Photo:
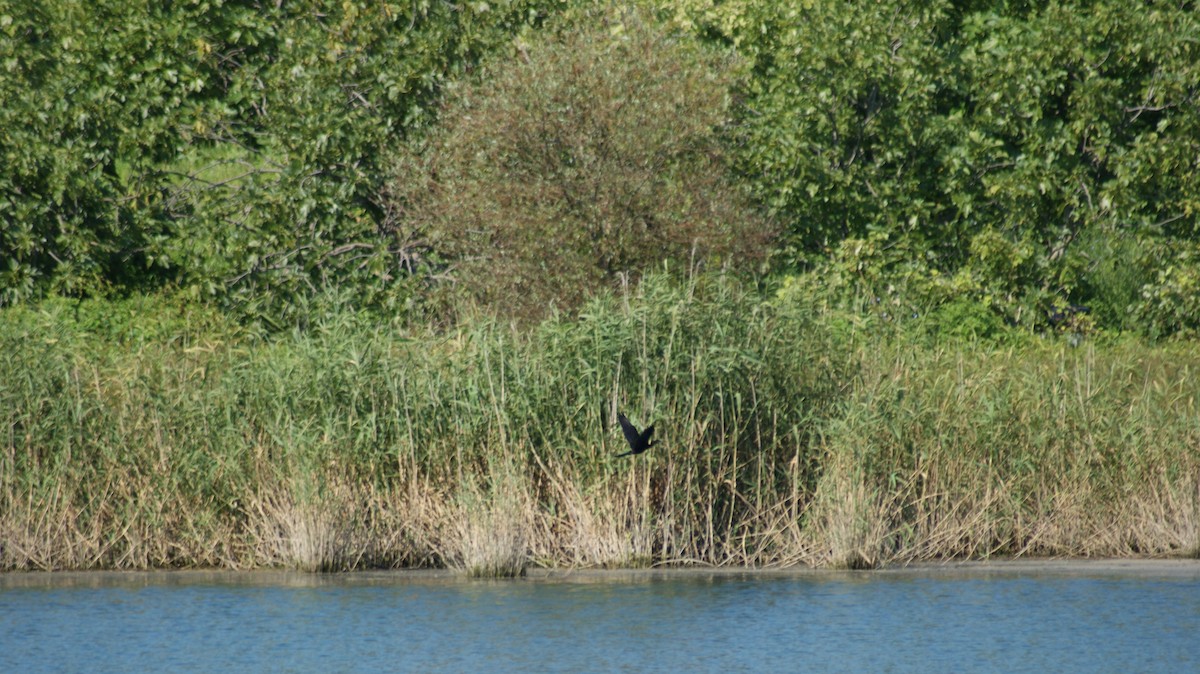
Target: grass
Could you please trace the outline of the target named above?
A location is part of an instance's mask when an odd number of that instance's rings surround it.
[[[491,474],[490,487],[482,487],[469,478],[459,491],[455,510],[451,512],[449,544],[450,548],[449,565],[463,570],[467,576],[479,578],[503,578],[523,575],[528,558],[529,541],[532,537],[530,515],[536,511],[535,505],[527,502],[531,492],[519,473],[511,466],[501,472]]]
[[[0,568],[288,567],[321,571],[371,567],[453,567],[473,576],[517,576],[530,566],[622,567],[655,564],[870,567],[918,560],[1019,555],[1200,555],[1200,346],[1088,341],[1081,347],[1034,337],[1002,345],[962,341],[944,344],[836,315],[794,297],[766,298],[720,276],[701,276],[685,283],[654,276],[625,294],[596,299],[577,319],[556,318],[524,331],[479,318],[451,332],[405,331],[348,313],[330,313],[305,332],[264,340],[248,338],[200,308],[148,302],[115,326],[86,318],[96,308],[54,303],[0,313]],[[619,408],[640,424],[655,423],[660,444],[640,457],[614,460],[624,442],[614,420]]]

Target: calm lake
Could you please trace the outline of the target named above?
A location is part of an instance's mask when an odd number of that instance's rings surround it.
[[[320,575],[273,572],[211,572],[0,574],[0,672],[464,672],[479,671],[544,672],[1042,672],[1200,672],[1200,561],[1158,562],[1023,562],[935,566],[871,572],[754,572],[676,571],[542,572],[512,581],[468,581],[443,572],[391,572]]]

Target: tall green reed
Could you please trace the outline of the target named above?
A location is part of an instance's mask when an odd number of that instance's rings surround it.
[[[304,331],[259,341],[216,326],[131,340],[105,335],[62,314],[7,309],[0,324],[0,563],[6,568],[288,565],[308,569],[441,565],[517,574],[528,564],[606,566],[669,563],[871,566],[913,559],[1001,554],[1193,554],[1200,549],[1200,418],[1195,345],[1086,344],[1079,349],[1037,338],[1001,346],[974,341],[935,345],[900,331],[870,332],[800,296],[768,298],[727,276],[699,275],[684,281],[653,274],[626,291],[596,298],[576,316],[559,316],[527,329],[477,317],[448,330],[403,329],[346,311],[316,317]],[[654,423],[659,443],[643,456],[615,459],[624,442],[614,420],[620,410],[642,426]]]

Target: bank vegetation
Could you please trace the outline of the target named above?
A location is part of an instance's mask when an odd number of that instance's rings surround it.
[[[49,0],[0,6],[0,460],[0,569],[292,566],[306,569],[447,566],[490,577],[537,566],[729,565],[870,567],[930,559],[1039,555],[1200,555],[1200,416],[1197,411],[1200,310],[1200,15],[1190,1],[1102,0],[1098,2],[746,0],[608,0],[142,2]],[[658,430],[651,452],[621,460],[617,412]]]
[[[711,565],[871,567],[920,560],[1006,556],[1197,555],[1200,549],[1200,352],[1190,343],[1149,344],[1133,339],[1072,341],[1068,337],[1032,336],[1010,341],[939,338],[921,315],[900,322],[821,309],[791,286],[768,295],[726,276],[711,274],[680,281],[657,273],[623,293],[604,293],[571,318],[553,317],[528,330],[482,317],[446,331],[411,332],[348,312],[329,313],[309,329],[268,340],[246,336],[218,314],[143,300],[112,321],[112,303],[55,303],[6,313],[0,366],[0,540],[7,569],[284,566],[311,569],[447,566],[505,575],[531,565],[555,567]],[[614,421],[618,411],[656,429],[657,445],[644,455],[615,459],[625,443]]]

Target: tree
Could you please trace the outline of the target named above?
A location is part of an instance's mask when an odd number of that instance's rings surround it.
[[[847,3],[828,0],[681,2],[677,19],[701,34],[734,46],[754,64],[746,89],[746,139],[738,154],[738,167],[783,227],[781,259],[795,271],[818,268],[849,251],[875,250],[871,260],[835,259],[835,264],[871,264],[872,296],[919,288],[916,304],[966,299],[981,302],[1012,323],[1043,327],[1056,305],[1105,303],[1100,314],[1111,318],[1140,316],[1139,323],[1183,327],[1181,306],[1165,307],[1185,295],[1191,273],[1179,274],[1173,268],[1194,269],[1200,182],[1195,179],[1200,141],[1200,16],[1191,3],[1129,1],[1028,3],[1003,0]],[[1133,272],[1110,274],[1117,252]]]
[[[725,51],[707,50],[686,36],[669,32],[642,11],[585,13],[490,63],[479,77],[454,89],[446,100],[437,132],[401,151],[392,190],[397,237],[421,240],[472,297],[503,315],[536,318],[552,306],[570,310],[591,292],[665,260],[675,260],[679,266],[719,259],[745,269],[764,258],[770,229],[729,176],[727,147],[732,109],[731,89],[739,73],[738,62]]]

